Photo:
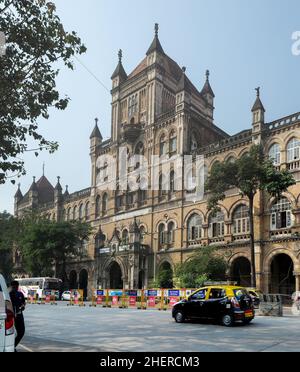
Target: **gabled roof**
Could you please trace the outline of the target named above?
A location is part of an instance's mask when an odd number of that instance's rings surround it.
[[[46,203],[50,202],[54,200],[54,189],[52,185],[47,178],[44,175],[37,181],[36,186],[37,184],[38,197],[39,203],[43,204]]]

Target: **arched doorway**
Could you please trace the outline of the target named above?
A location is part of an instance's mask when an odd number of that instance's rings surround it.
[[[138,289],[143,289],[145,284],[145,274],[144,270],[142,270],[139,272],[139,276]]]
[[[87,270],[84,269],[80,271],[79,278],[79,289],[83,290],[83,296],[85,300],[87,298],[88,280],[88,274]]]
[[[171,266],[170,263],[166,262],[164,262],[160,267],[158,275],[158,281],[161,288],[167,288],[165,289],[172,288],[173,288],[173,271]]]
[[[271,263],[271,274],[270,293],[290,295],[295,291],[295,278],[293,274],[294,270],[294,266],[293,261],[287,254],[277,254],[273,259]]]
[[[69,277],[69,289],[76,289],[78,288],[77,277],[77,272],[74,270],[70,272]]]
[[[251,265],[249,260],[245,257],[239,257],[234,260],[232,264],[231,271],[231,280],[235,282],[239,285],[247,287],[251,287]]]
[[[109,278],[110,288],[113,289],[123,289],[123,285],[122,272],[120,265],[116,262],[113,262],[110,267],[109,272]]]

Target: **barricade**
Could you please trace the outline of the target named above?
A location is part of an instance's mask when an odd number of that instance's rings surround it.
[[[36,304],[36,302],[35,291],[31,290],[29,290],[27,296],[27,303],[30,304]]]
[[[45,296],[43,291],[42,290],[41,296],[40,298],[37,292],[36,294],[36,298],[37,304],[41,305],[45,305]]]
[[[109,290],[107,288],[105,291],[105,297],[104,302],[102,306],[102,307],[107,308],[111,308],[112,304],[111,298],[109,294]]]
[[[68,305],[69,306],[74,306],[85,307],[84,300],[84,295],[83,290],[77,289],[71,289],[70,292],[70,301]]]
[[[186,297],[186,291],[185,289],[179,290],[181,289],[171,289],[167,290],[167,296],[168,308],[171,309],[172,309],[174,305],[180,301],[182,299]]]

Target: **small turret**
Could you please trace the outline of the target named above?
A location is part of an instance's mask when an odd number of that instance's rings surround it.
[[[95,118],[95,126],[90,136],[90,147],[92,148],[97,146],[102,143],[103,138],[99,129],[98,125],[99,119],[97,118]]]
[[[182,67],[182,74],[177,86],[176,93],[176,111],[180,111],[184,109],[186,104],[189,105],[191,101],[191,85],[186,75],[186,67]]]
[[[259,144],[261,142],[263,130],[264,130],[265,119],[264,114],[265,116],[265,109],[261,101],[260,96],[260,87],[256,88],[257,95],[256,96],[256,100],[252,108],[252,139],[255,144]]]
[[[207,104],[207,108],[208,112],[207,113],[211,120],[212,119],[213,121],[214,105],[214,101],[215,95],[211,87],[209,79],[210,75],[210,73],[208,69],[206,72],[206,80],[201,92],[202,97],[204,98]]]
[[[122,62],[123,53],[121,49],[120,49],[118,53],[118,57],[119,61],[117,66],[111,77],[112,83],[112,88],[114,89],[118,87],[119,85],[127,79],[127,73],[126,73],[124,68]]]
[[[38,204],[38,189],[36,181],[36,177],[33,177],[33,181],[29,190],[29,200],[32,207],[36,207]]]
[[[62,188],[60,182],[60,178],[58,175],[57,179],[57,183],[54,190],[55,198],[56,199],[62,196]]]

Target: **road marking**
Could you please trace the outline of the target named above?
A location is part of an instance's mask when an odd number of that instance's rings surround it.
[[[18,346],[20,347],[27,351],[28,352],[35,352],[33,350],[21,344]]]

